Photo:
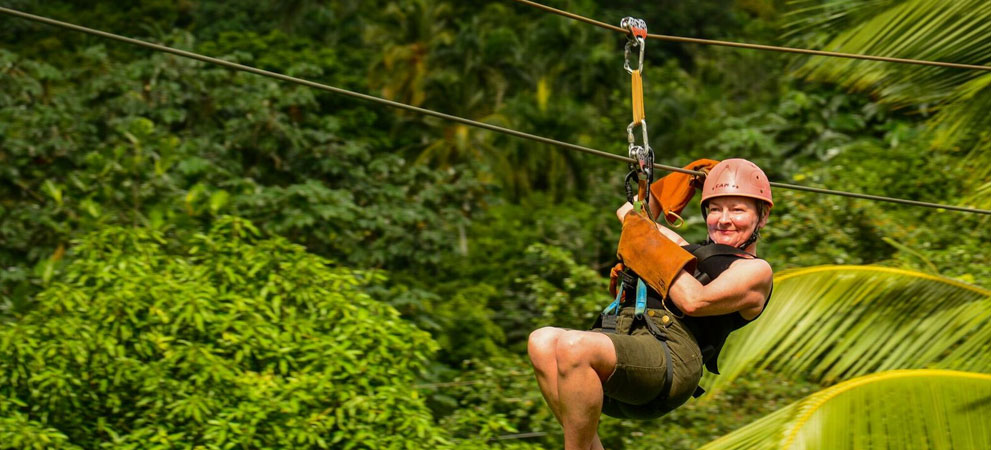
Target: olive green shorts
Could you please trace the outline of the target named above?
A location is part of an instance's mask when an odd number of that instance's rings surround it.
[[[646,327],[642,322],[634,324],[634,307],[622,308],[617,319],[616,333],[605,333],[613,342],[617,357],[617,367],[604,384],[603,412],[611,417],[635,419],[652,419],[662,416],[686,402],[694,393],[702,374],[702,356],[694,337],[679,320],[663,309],[648,309],[645,317],[666,333],[670,359],[666,358],[663,345]],[[663,392],[669,364],[672,369],[672,382],[668,390]],[[593,331],[604,331],[599,327]]]

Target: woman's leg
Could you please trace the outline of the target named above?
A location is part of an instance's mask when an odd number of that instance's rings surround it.
[[[561,424],[561,418],[557,382],[558,375],[556,349],[558,338],[569,330],[551,327],[546,327],[533,331],[530,335],[528,341],[528,353],[531,360],[539,387],[544,398],[557,420]]]
[[[532,332],[528,341],[528,351],[541,392],[558,421],[564,426],[566,448],[577,448],[599,450],[603,448],[596,431],[602,404],[602,384],[614,370],[616,362],[615,350],[610,339],[600,333],[569,330],[551,327],[545,327]],[[565,424],[562,414],[562,396],[571,399],[577,397],[582,404],[586,403],[588,394],[593,396],[593,408],[589,409],[586,414],[591,417],[591,422],[582,417],[581,411],[589,407],[578,405],[568,409],[578,418],[571,420],[569,425]],[[589,375],[587,369],[594,366],[595,377],[583,379],[582,375]],[[558,362],[563,361],[567,363],[563,375]],[[568,388],[559,387],[563,377],[569,384]],[[582,437],[573,437],[569,439],[569,435],[577,433],[571,431],[575,431]],[[580,440],[573,445],[569,445],[574,438]],[[582,363],[583,358],[589,360]],[[587,436],[590,428],[591,436]],[[561,337],[566,337],[563,343]]]
[[[556,341],[557,388],[558,416],[564,429],[566,450],[600,448],[602,444],[598,441],[597,428],[601,413],[603,394],[603,384],[614,371],[617,361],[614,345],[607,336],[602,333],[570,330],[558,335]]]

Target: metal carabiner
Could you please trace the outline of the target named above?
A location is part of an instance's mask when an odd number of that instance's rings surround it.
[[[628,125],[627,129],[628,135],[628,141],[632,149],[635,144],[635,139],[634,135],[633,130],[638,124],[641,125],[643,144],[643,148],[650,148],[649,144],[648,137],[646,120],[644,119],[638,122],[632,122]]]
[[[647,26],[644,20],[631,17],[626,17],[621,20],[620,26],[630,30],[624,50],[624,69],[629,73],[633,72],[629,62],[629,58],[632,47],[639,47],[639,51],[638,66],[636,70],[642,70],[643,68],[645,41],[647,34]]]
[[[624,182],[624,186],[626,194],[627,200],[631,205],[636,201],[635,197],[634,190],[631,186],[631,180],[635,183],[639,183],[639,172],[635,166],[636,165],[631,164],[631,170],[627,175]]]
[[[643,38],[637,37],[628,39],[624,49],[624,68],[628,73],[632,74],[634,70],[630,67],[629,57],[632,47],[639,47],[639,51],[638,66],[636,70],[642,70],[643,68],[645,42]]]

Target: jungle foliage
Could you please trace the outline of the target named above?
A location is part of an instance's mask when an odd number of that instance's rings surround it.
[[[344,268],[330,268],[328,262],[281,238],[258,239],[259,231],[243,219],[220,217],[210,231],[178,239],[161,232],[139,228],[110,226],[75,241],[61,277],[40,293],[30,312],[4,327],[0,335],[0,410],[6,416],[0,425],[5,447],[43,447],[92,448],[108,445],[118,448],[229,448],[350,447],[355,440],[370,448],[418,448],[444,445],[444,435],[412,384],[436,347],[428,334],[403,321],[392,307],[372,299],[360,289],[373,275]]]
[[[434,446],[536,448],[560,446],[556,423],[540,397],[524,356],[528,331],[547,324],[583,328],[606,302],[606,279],[620,229],[613,212],[622,201],[623,165],[458,125],[3,16],[0,24],[0,443],[88,448],[138,445],[184,446],[381,448]],[[222,2],[207,0],[121,2],[10,0],[5,6],[625,155],[629,80],[622,68],[622,36],[505,1],[383,0]],[[988,188],[984,116],[972,112],[988,94],[982,78],[949,79],[932,99],[912,88],[942,81],[936,72],[921,78],[878,66],[836,65],[789,55],[649,41],[644,78],[651,139],[659,162],[681,165],[698,158],[746,157],[760,164],[774,180],[928,201],[980,205]],[[825,264],[878,264],[991,287],[986,218],[776,189],[774,210],[760,250],[777,270]],[[850,29],[906,14],[898,5],[938,8],[938,1],[892,1],[836,15],[851,2],[816,0],[796,9],[775,1],[652,2],[571,0],[548,4],[613,23],[630,13],[646,18],[652,33],[807,46],[843,41],[849,50],[873,49]],[[607,447],[696,448],[833,382],[774,366],[740,376],[724,389],[650,424],[605,419],[601,432]],[[960,41],[940,53],[895,55],[942,59],[968,56]],[[683,234],[692,242],[705,237],[692,205]],[[912,43],[885,42],[885,48],[913,50]],[[918,32],[942,36],[935,25]],[[850,73],[870,74],[869,85]],[[532,431],[526,439],[499,439]]]

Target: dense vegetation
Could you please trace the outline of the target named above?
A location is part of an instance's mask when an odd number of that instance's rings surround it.
[[[527,332],[546,323],[583,328],[602,304],[619,228],[612,211],[622,202],[623,165],[466,127],[8,17],[0,17],[0,320],[0,445],[125,446],[139,442],[189,446],[485,447],[558,446],[560,437],[522,358]],[[622,36],[505,1],[265,1],[248,3],[207,1],[82,2],[13,0],[7,6],[595,148],[624,154],[629,81],[622,67]],[[746,157],[763,166],[774,180],[937,202],[982,204],[988,200],[987,171],[961,148],[988,142],[980,132],[947,141],[930,121],[937,99],[903,93],[896,103],[810,69],[799,56],[648,42],[645,85],[651,140],[660,162],[683,165],[696,158]],[[987,220],[977,216],[780,190],[761,252],[777,270],[821,264],[880,264],[914,269],[991,286]],[[742,378],[727,390],[651,424],[606,420],[601,433],[609,449],[660,441],[670,448],[695,448],[816,389],[818,385],[769,371]],[[579,0],[549,3],[612,23],[633,12],[664,34],[777,43],[790,19],[780,1],[706,1],[612,2],[613,7]],[[829,29],[793,27],[789,38],[807,45],[832,39]],[[690,241],[703,237],[698,217],[683,230]],[[496,438],[529,431],[547,432],[527,439]],[[833,25],[835,34],[865,18]]]

